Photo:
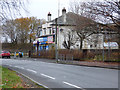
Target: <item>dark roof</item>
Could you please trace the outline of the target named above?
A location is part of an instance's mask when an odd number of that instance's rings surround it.
[[[57,24],[62,25],[66,25],[64,26],[70,25],[68,26],[72,25],[72,26],[77,24],[75,24],[76,22],[74,17],[78,17],[78,15],[80,19],[78,20],[82,21],[83,19],[87,21],[94,22],[96,22],[92,20],[87,18],[74,13],[70,12],[69,12],[67,13],[66,14],[66,22],[62,21],[64,20],[64,15],[61,15],[61,16],[57,18]],[[53,22],[52,25],[55,25],[55,19],[50,22]]]

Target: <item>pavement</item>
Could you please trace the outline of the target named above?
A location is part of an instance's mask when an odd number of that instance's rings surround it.
[[[119,65],[120,65],[119,63],[115,62],[109,62],[95,61],[73,61],[73,64],[86,66],[95,67],[105,68],[116,69],[120,69]]]
[[[94,67],[104,68],[115,69],[119,69],[120,71],[120,62],[110,62],[96,61],[76,61],[66,60],[68,61],[64,60],[58,60],[58,63],[64,64],[68,64],[72,65],[70,64],[75,65],[85,66]],[[43,59],[39,58],[26,58],[26,60],[31,60],[40,61],[52,63],[56,63],[57,61],[54,59],[45,59],[41,58]]]

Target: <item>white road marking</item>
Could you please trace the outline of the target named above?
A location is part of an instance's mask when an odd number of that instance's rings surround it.
[[[14,67],[19,68],[18,66],[14,66]]]
[[[8,65],[11,67],[13,65]]]
[[[16,70],[15,71],[17,72],[29,79],[41,86],[46,87],[44,88],[48,88],[48,87],[36,81],[24,74]]]
[[[41,75],[49,78],[54,80],[56,78],[43,74],[41,74]]]
[[[26,70],[36,73],[38,73],[36,71],[29,69]]]
[[[24,69],[24,67],[16,66],[15,67],[17,68]]]
[[[64,82],[63,83],[74,87],[76,88],[80,88],[83,89],[81,87],[71,84],[67,82],[62,81]]]
[[[24,69],[24,67],[19,67],[20,69]]]

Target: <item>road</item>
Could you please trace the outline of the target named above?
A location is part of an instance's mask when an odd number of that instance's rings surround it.
[[[1,62],[2,60],[2,65],[10,68],[20,73],[21,73],[26,76],[38,83],[45,86],[47,88],[82,88],[80,89],[87,88],[118,88],[118,70],[110,69],[101,68],[91,67],[82,66],[70,65],[61,64],[51,63],[39,61],[29,60],[23,59],[19,60],[15,59],[0,59]]]

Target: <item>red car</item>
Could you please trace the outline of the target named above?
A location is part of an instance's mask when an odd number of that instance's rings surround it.
[[[4,58],[5,57],[10,58],[10,52],[8,51],[3,51],[0,53],[0,57]]]

